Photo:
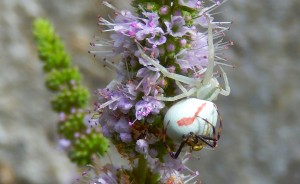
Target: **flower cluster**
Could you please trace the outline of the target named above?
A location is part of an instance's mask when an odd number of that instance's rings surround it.
[[[186,183],[190,183],[194,180],[199,176],[199,171],[194,172],[184,164],[189,160],[190,154],[185,154],[182,158],[175,160],[167,156],[164,156],[162,161],[160,161],[156,158],[152,158],[151,156],[147,157],[146,162],[150,172],[154,172],[158,174],[149,175],[147,182],[137,182],[137,180],[132,180],[132,178],[136,178],[139,176],[134,176],[138,170],[132,170],[128,167],[118,167],[111,164],[107,164],[103,166],[100,170],[92,166],[88,166],[86,170],[82,172],[82,176],[77,180],[81,183],[106,184],[112,184],[121,183],[128,184],[133,182],[131,181],[135,181],[135,183],[151,183],[150,180],[154,183],[180,184]]]
[[[98,98],[94,110],[99,116],[98,122],[101,126],[103,135],[111,140],[121,155],[127,158],[134,163],[136,159],[140,159],[138,166],[142,162],[140,158],[145,158],[149,171],[158,174],[161,183],[186,183],[199,174],[190,170],[189,177],[184,176],[182,172],[188,170],[184,164],[176,164],[181,159],[173,160],[169,155],[169,146],[175,145],[173,141],[165,137],[165,128],[162,124],[166,110],[174,104],[176,100],[186,97],[196,95],[194,94],[184,95],[194,87],[190,84],[177,84],[183,81],[164,75],[175,76],[179,79],[186,77],[192,80],[202,81],[208,68],[209,62],[209,52],[214,52],[210,50],[209,37],[219,40],[214,45],[215,55],[215,65],[227,65],[225,59],[218,54],[230,44],[230,42],[223,42],[222,38],[229,22],[215,22],[211,14],[222,2],[203,1],[197,0],[168,0],[164,1],[156,0],[134,0],[133,5],[136,9],[136,14],[126,10],[119,10],[111,4],[104,1],[104,5],[115,11],[115,18],[106,19],[99,16],[99,25],[103,28],[101,32],[110,32],[110,40],[105,40],[97,37],[91,44],[93,49],[90,53],[103,58],[104,65],[118,74],[118,78],[114,80],[104,88],[96,90],[95,94]],[[171,97],[180,95],[179,99],[169,100],[160,97]],[[121,56],[120,61],[116,63],[112,61],[115,56]],[[98,181],[106,179],[108,175],[98,176]],[[117,175],[113,174],[108,180],[115,181]],[[208,26],[213,28],[214,32],[209,35]],[[218,74],[213,72],[213,77],[217,78]],[[160,67],[154,64],[159,63]]]

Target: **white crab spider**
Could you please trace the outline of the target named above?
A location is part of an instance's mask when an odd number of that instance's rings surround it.
[[[196,96],[196,98],[205,100],[210,101],[215,100],[219,93],[227,97],[230,93],[230,87],[228,81],[227,76],[223,69],[219,66],[224,79],[225,89],[222,89],[217,79],[213,76],[214,60],[215,55],[214,54],[213,36],[211,23],[208,20],[208,65],[203,79],[201,80],[196,79],[170,72],[163,66],[159,64],[159,62],[153,59],[146,55],[142,48],[138,45],[139,50],[142,58],[148,61],[154,66],[159,69],[164,76],[175,80],[176,85],[181,89],[182,93],[173,97],[169,97],[157,96],[156,99],[163,101],[176,101],[183,98],[188,97]],[[186,84],[193,87],[189,89],[190,90],[185,89],[181,83]]]
[[[202,149],[207,146],[213,149],[217,146],[217,143],[220,138],[222,127],[222,122],[221,117],[217,108],[215,104],[211,102],[195,98],[189,98],[180,101],[176,103],[169,109],[165,115],[164,120],[164,131],[175,143],[180,144],[176,152],[173,152],[165,142],[165,136],[163,140],[172,158],[176,159],[185,145],[189,146],[191,151],[198,151]],[[218,123],[219,122],[218,130],[216,127]]]

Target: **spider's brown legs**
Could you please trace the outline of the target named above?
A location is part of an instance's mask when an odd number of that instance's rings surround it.
[[[208,121],[206,119],[202,118],[204,121],[210,125],[211,125],[211,126],[213,130],[213,138],[205,136],[196,135],[196,137],[204,142],[209,146],[212,148],[216,147],[218,139],[218,134],[217,136],[216,131],[214,125],[213,125]],[[209,141],[208,143],[208,140],[213,142],[213,143],[212,145]]]
[[[170,156],[175,159],[177,159],[182,150],[182,149],[187,142],[187,140],[186,140],[182,141],[182,142],[179,147],[175,153],[174,155],[174,152],[170,152]]]
[[[220,137],[222,130],[222,118],[219,111],[217,107],[215,106],[216,109],[218,114],[219,120],[219,125],[217,134],[216,135],[215,127],[209,122],[205,119],[203,117],[202,119],[212,126],[213,130],[214,138],[209,137],[205,136],[202,136],[202,138],[204,138],[208,140],[217,141],[221,138]]]
[[[217,144],[217,141],[215,140],[211,140],[214,142],[212,143],[206,140],[210,139],[208,138],[204,138],[204,137],[199,135],[195,135],[196,138],[199,139],[207,145],[212,148],[215,148]]]
[[[172,158],[175,159],[177,159],[182,150],[182,149],[187,142],[187,140],[188,140],[190,136],[192,136],[191,134],[187,135],[189,136],[188,138],[184,138],[184,139],[181,143],[179,147],[176,152],[173,152],[169,146],[166,142],[166,134],[167,128],[170,122],[170,120],[167,124],[166,128],[163,129],[163,141],[164,145]]]
[[[222,130],[222,118],[220,113],[217,107],[215,105],[218,114],[219,120],[219,127],[218,129],[217,140],[221,139],[220,138],[220,137]]]

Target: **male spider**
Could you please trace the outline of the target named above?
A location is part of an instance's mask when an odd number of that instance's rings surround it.
[[[208,65],[205,72],[203,80],[192,78],[178,74],[169,72],[165,67],[159,64],[159,61],[156,61],[147,55],[139,45],[138,46],[139,51],[143,59],[147,60],[149,62],[154,66],[159,69],[159,70],[164,76],[169,78],[174,79],[176,84],[182,92],[182,94],[177,95],[173,97],[169,97],[159,96],[155,97],[159,100],[164,101],[175,101],[187,97],[195,96],[199,99],[201,99],[210,101],[215,100],[219,93],[227,97],[230,93],[230,89],[228,81],[227,76],[223,69],[219,66],[224,79],[225,89],[222,89],[217,79],[213,76],[214,60],[214,50],[213,39],[212,26],[208,17]],[[186,84],[193,87],[188,90],[184,87],[181,83]]]
[[[164,135],[163,140],[172,158],[176,159],[179,155],[183,147],[186,145],[190,146],[190,151],[198,151],[202,149],[206,145],[214,149],[217,145],[217,142],[220,138],[222,127],[222,122],[221,117],[217,108],[212,102],[207,101],[194,98],[190,98],[185,100],[180,101],[172,106],[167,112],[164,119]],[[165,142],[165,133],[174,141],[181,144],[176,152],[172,152],[171,150]],[[218,131],[216,134],[216,129],[215,127],[218,121],[219,118],[219,124]]]

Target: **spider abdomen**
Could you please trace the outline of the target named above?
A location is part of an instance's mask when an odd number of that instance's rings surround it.
[[[212,102],[199,99],[195,98],[190,98],[188,99],[182,100],[173,105],[167,112],[164,119],[164,127],[168,136],[176,142],[182,142],[183,138],[192,132],[196,135],[204,136],[209,137],[213,137],[213,125],[215,128],[218,120],[218,114],[216,106]]]

